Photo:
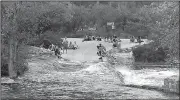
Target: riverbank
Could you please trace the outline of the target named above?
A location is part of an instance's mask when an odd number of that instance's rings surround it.
[[[81,61],[62,59],[58,59],[54,55],[48,54],[44,55],[40,54],[29,58],[28,63],[29,70],[22,76],[18,77],[19,78],[15,81],[19,83],[10,85],[6,84],[2,85],[2,99],[133,99],[173,99],[177,99],[180,97],[177,95],[168,95],[162,92],[154,90],[143,89],[132,87],[123,86],[122,81],[116,76],[113,73],[109,68],[109,67],[113,68],[106,62],[90,61]],[[120,53],[119,55],[124,57],[119,58],[122,62],[120,63],[121,73],[125,75],[126,71],[130,72],[126,70],[123,71],[122,69],[132,65],[130,59],[126,59],[132,54],[127,55],[126,53]],[[89,46],[94,46],[94,42],[89,42]],[[88,55],[88,51],[83,53]],[[82,49],[78,53],[81,54]],[[124,79],[128,79],[126,76]],[[94,51],[94,56],[96,53]],[[119,67],[115,67],[116,69]]]
[[[118,60],[119,58],[117,66],[116,64],[115,66],[116,70],[122,73],[124,77],[125,84],[123,85],[142,88],[147,89],[151,89],[151,88],[155,90],[166,92],[170,92],[174,93],[179,94],[179,68],[173,67],[172,68],[168,67],[162,67],[152,66],[148,65],[151,67],[143,67],[142,68],[137,70],[135,67],[140,67],[142,66],[135,65],[137,66],[134,66],[133,55],[132,57],[132,52],[122,53],[116,52],[119,50],[113,50],[116,51],[113,55],[117,55],[116,56]],[[167,80],[169,81],[166,81]]]

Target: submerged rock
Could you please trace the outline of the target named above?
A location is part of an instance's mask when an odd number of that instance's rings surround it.
[[[179,77],[175,75],[164,79],[164,84],[163,88],[164,88],[166,92],[172,92],[179,93]]]
[[[13,84],[17,84],[19,83],[14,80],[8,77],[2,77],[1,80],[1,84],[10,84],[8,85]]]

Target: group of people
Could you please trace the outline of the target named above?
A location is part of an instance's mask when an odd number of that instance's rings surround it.
[[[79,48],[79,47],[76,43],[76,41],[74,41],[74,43],[70,41],[70,43],[67,39],[67,37],[65,37],[62,43],[62,49],[64,54],[64,50],[65,50],[67,54],[67,49],[73,49],[74,50]]]
[[[135,38],[137,41],[137,43],[141,44],[139,43],[143,42],[140,35],[139,37],[138,35],[137,39],[133,36],[130,37],[130,42],[135,42]]]
[[[115,35],[111,36],[113,37],[105,37],[105,42],[114,43],[112,42],[118,41],[118,37]]]
[[[117,47],[121,47],[121,40],[115,35],[111,36],[113,37],[105,37],[105,42],[113,43],[113,48]]]
[[[90,41],[95,40],[100,41],[104,40],[106,42],[112,43],[116,41],[117,39],[118,41],[118,37],[115,35],[111,37],[105,37],[97,36],[85,35],[84,40],[83,38],[83,42],[86,41]]]
[[[49,46],[49,50],[54,51],[55,55],[59,58],[61,58],[62,53],[61,50],[62,48],[56,45],[52,44]]]
[[[69,42],[66,37],[63,39],[62,46],[60,47],[56,45],[52,44],[49,46],[49,50],[54,51],[55,55],[59,58],[61,58],[61,56],[64,52],[65,54],[65,50],[67,55],[67,49],[74,49],[74,50],[79,48],[77,44],[76,45],[76,41],[75,40],[73,44],[71,41]],[[63,52],[62,53],[62,51],[63,51]]]
[[[115,47],[120,48],[121,48],[121,40],[119,39],[118,38],[116,35],[111,36],[113,37],[106,37],[104,38],[105,42],[109,42],[114,44],[113,45],[112,44],[113,48],[117,48]],[[97,47],[98,50],[97,55],[101,57],[98,59],[102,60],[103,56],[104,58],[106,54],[107,56],[106,52],[106,48],[101,44],[100,43]]]
[[[84,40],[83,38],[82,42],[87,41],[94,41],[92,40],[102,41],[102,37],[98,36],[85,35]]]

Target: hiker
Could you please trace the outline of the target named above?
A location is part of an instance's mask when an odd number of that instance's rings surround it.
[[[101,37],[99,36],[98,35],[97,41],[101,41]]]
[[[131,36],[130,38],[130,42],[134,42],[135,40],[134,36]]]
[[[95,38],[96,37],[92,36],[92,39],[95,40]]]
[[[113,37],[110,37],[111,43],[113,43]]]
[[[101,44],[100,43],[97,47],[98,49],[97,55],[100,56],[99,60],[103,61],[103,57],[105,57],[106,53],[106,48]]]
[[[116,40],[114,41],[113,42],[113,48],[117,47],[118,43],[118,41]]]
[[[105,35],[104,39],[105,43],[107,39]]]
[[[114,34],[112,38],[115,39],[118,37]]]
[[[111,38],[109,36],[108,41],[110,44],[111,42]]]
[[[78,44],[77,46],[76,41],[74,41],[74,45],[73,45],[75,50],[76,49],[78,48]]]
[[[120,49],[121,49],[121,42],[120,38],[117,42],[117,48]]]
[[[97,51],[98,56],[104,56],[102,55],[106,52],[106,48],[100,43],[97,47],[98,51],[98,53]]]
[[[51,44],[48,49],[48,50],[52,51],[51,48],[52,48],[52,44]]]
[[[50,49],[51,51],[55,51],[55,45],[51,44],[50,47]]]
[[[105,38],[105,42],[107,42],[108,38],[107,40],[107,35]]]
[[[106,42],[108,42],[108,37],[106,37]]]
[[[73,45],[71,41],[70,42],[68,47],[70,48],[73,48]]]
[[[99,37],[99,41],[103,40],[102,39],[100,35]]]
[[[82,41],[82,42],[87,41],[91,41],[92,40],[90,35],[86,35]]]
[[[137,41],[139,44],[140,45],[142,41],[141,38],[141,36],[138,36]]]
[[[61,53],[62,55],[61,50],[58,46],[55,46],[55,51],[54,51],[56,56],[59,58],[61,58]]]
[[[97,41],[99,41],[99,36],[96,37]]]
[[[63,41],[63,54],[65,49],[66,51],[66,53],[67,55],[68,43],[66,36],[65,39]]]
[[[111,41],[116,42],[116,38],[112,38],[114,39]]]

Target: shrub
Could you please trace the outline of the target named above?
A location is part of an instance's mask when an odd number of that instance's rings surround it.
[[[75,33],[77,34],[71,33],[70,33],[67,35],[65,36],[68,38],[82,38],[86,35],[88,34],[89,35],[93,34],[91,33],[93,32],[86,30],[82,30],[84,31],[79,31]]]
[[[51,43],[55,45],[62,46],[62,41],[64,40],[62,40],[60,35],[58,33],[54,33],[50,31],[47,32],[42,35],[41,36],[40,38],[36,38],[35,40],[29,42],[28,45],[39,47],[44,41],[49,41]]]
[[[137,62],[165,62],[166,56],[167,58],[166,54],[167,55],[165,51],[167,50],[161,47],[157,48],[158,49],[154,48],[154,45],[150,44],[146,44],[141,46],[140,46],[134,49],[133,50],[133,55],[136,63]]]

